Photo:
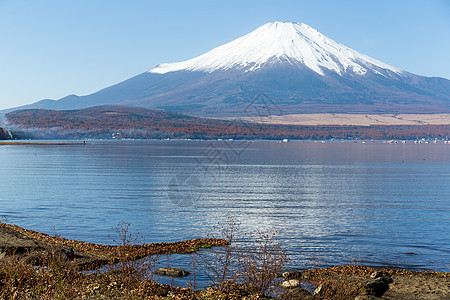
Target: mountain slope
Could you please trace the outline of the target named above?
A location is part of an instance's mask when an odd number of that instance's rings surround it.
[[[445,113],[450,112],[450,81],[442,78],[431,78],[415,75],[383,63],[360,53],[330,39],[305,24],[273,22],[264,25],[244,36],[193,59],[177,63],[161,64],[149,71],[90,95],[80,97],[71,95],[57,101],[45,100],[23,108],[71,109],[102,105],[116,105],[140,107],[187,113],[191,115],[212,117],[245,116],[245,110],[259,94],[264,93],[272,104],[278,107],[282,114],[317,113]]]
[[[286,63],[295,66],[305,66],[319,74],[324,75],[323,69],[332,70],[339,74],[346,72],[352,72],[356,74],[365,74],[368,69],[378,69],[384,73],[391,72],[402,75],[403,71],[361,54],[328,38],[306,24],[300,23],[290,23],[274,22],[265,24],[254,31],[244,36],[193,59],[178,63],[162,64],[151,70],[151,73],[163,74],[182,70],[212,72],[219,70],[240,69],[244,71],[253,71],[263,67],[268,64]]]

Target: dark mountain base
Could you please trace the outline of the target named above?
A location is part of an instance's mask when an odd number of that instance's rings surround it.
[[[0,140],[6,140],[11,139],[11,134],[10,136],[9,132],[4,129],[0,127]]]

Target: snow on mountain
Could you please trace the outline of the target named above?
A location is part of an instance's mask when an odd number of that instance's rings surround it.
[[[339,74],[350,72],[361,75],[365,74],[367,70],[376,67],[394,72],[400,76],[404,71],[359,53],[325,36],[308,25],[301,23],[270,22],[260,27],[250,33],[195,58],[182,62],[161,64],[148,72],[162,74],[183,70],[211,72],[219,70],[225,70],[236,68],[246,71],[253,71],[261,68],[261,66],[279,61],[287,62],[293,65],[302,64],[321,75],[325,75],[323,69],[331,70]]]
[[[450,113],[450,81],[442,78],[430,78],[416,75],[391,66],[355,51],[323,35],[307,25],[300,23],[273,22],[264,25],[246,35],[197,57],[183,62],[161,64],[151,70],[89,95],[83,96],[70,95],[56,101],[44,100],[21,108],[39,108],[61,110],[77,109],[101,105],[116,105],[148,108],[205,117],[228,117],[245,116],[247,108],[262,92],[285,114],[328,113]]]

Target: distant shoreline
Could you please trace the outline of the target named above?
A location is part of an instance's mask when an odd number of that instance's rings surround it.
[[[281,138],[265,139],[233,139],[211,138],[150,138],[146,139],[140,138],[100,139],[91,138],[81,142],[64,142],[65,140],[69,141],[72,139],[55,139],[55,142],[39,142],[39,140],[46,140],[44,139],[20,139],[1,141],[0,139],[0,145],[69,145],[88,145],[94,142],[109,142],[132,141],[182,141],[215,142],[223,142],[227,143],[235,141],[240,142],[245,141],[250,143],[257,142],[267,142],[286,143],[290,142],[315,143],[336,142],[359,143],[395,144],[399,143],[404,144],[450,144],[450,140],[443,138],[409,138],[405,139],[399,138],[374,139],[370,138],[365,139],[357,137],[355,138],[334,138],[312,139],[303,139],[289,138],[285,139]],[[28,142],[22,142],[24,141],[30,141]]]
[[[70,142],[72,143],[66,142],[57,142],[53,143],[49,142],[0,142],[0,145],[84,145],[87,143],[81,142]]]
[[[248,140],[299,139],[303,140],[314,139],[322,140],[337,139],[381,139],[385,140],[396,139],[447,139],[450,135],[450,114],[344,114],[332,113],[314,114],[272,115],[268,116],[262,112],[253,114],[249,113],[247,117],[238,117],[217,119],[196,117],[173,113],[137,108],[109,106],[100,106],[78,110],[64,111],[40,110],[26,110],[11,112],[6,115],[9,128],[5,128],[0,138],[8,139],[44,139],[48,140],[61,139],[81,140],[92,139],[222,139]]]

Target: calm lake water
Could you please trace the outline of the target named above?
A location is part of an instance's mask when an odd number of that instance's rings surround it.
[[[84,146],[0,146],[0,215],[8,218],[10,222],[26,228],[53,234],[57,233],[66,238],[99,243],[112,243],[108,236],[119,222],[131,222],[131,230],[138,230],[147,242],[175,241],[205,236],[211,226],[230,215],[240,221],[244,230],[248,232],[261,228],[274,228],[291,256],[291,267],[300,269],[311,265],[312,260],[321,267],[358,262],[364,265],[445,271],[450,272],[450,144],[389,144],[379,141],[372,143],[294,141],[287,143],[268,141],[244,142],[232,141],[90,141]]]

